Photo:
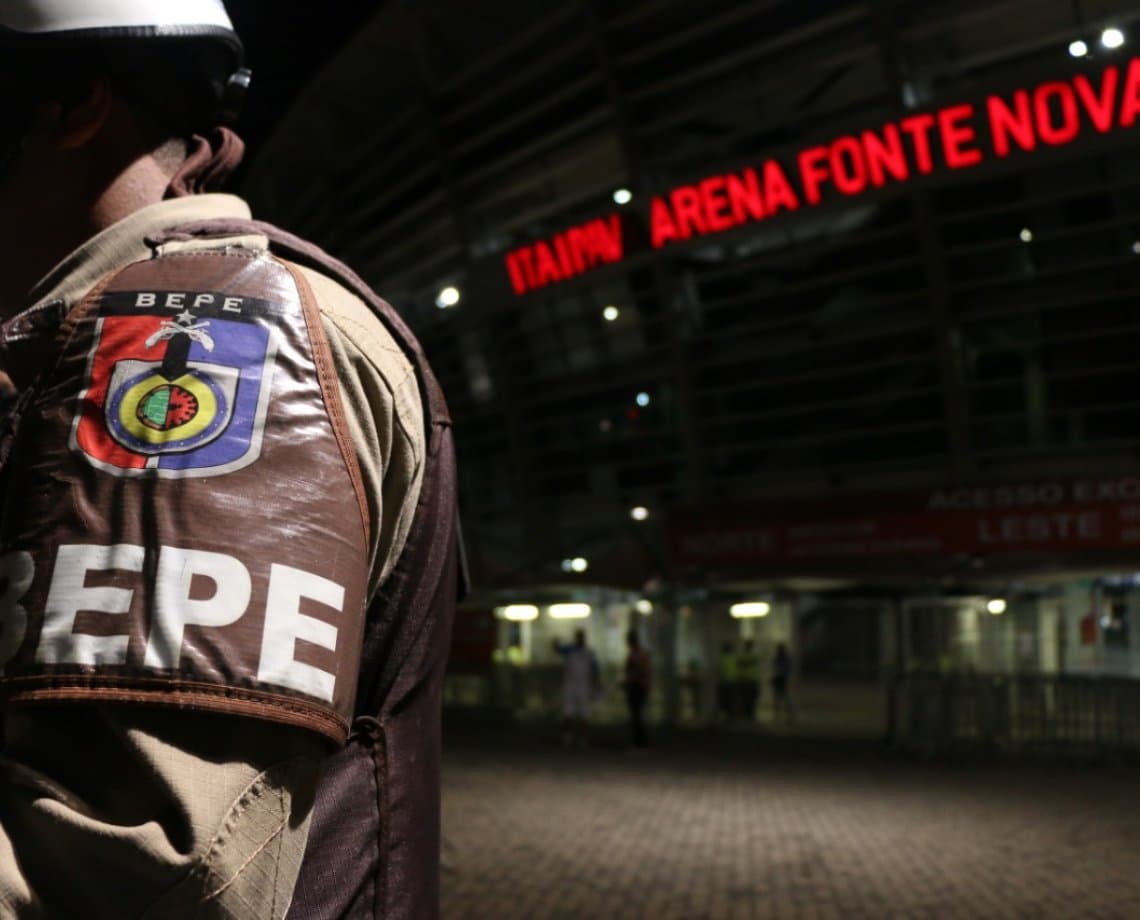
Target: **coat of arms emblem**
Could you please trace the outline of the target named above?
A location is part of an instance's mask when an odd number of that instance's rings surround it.
[[[97,468],[119,475],[157,475],[164,478],[219,475],[252,464],[260,452],[275,349],[274,329],[261,317],[200,316],[186,310],[171,318],[124,308],[130,295],[116,295],[97,320],[87,379],[73,436],[73,445]]]

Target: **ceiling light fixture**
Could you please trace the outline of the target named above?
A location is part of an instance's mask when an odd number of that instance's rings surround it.
[[[538,618],[539,611],[537,606],[529,604],[512,604],[501,607],[495,608],[496,615],[503,619],[514,622],[521,622],[532,621]]]
[[[443,309],[447,309],[453,307],[459,303],[461,296],[459,289],[454,286],[447,286],[442,289],[437,296],[435,302],[438,308]]]
[[[561,603],[552,605],[548,608],[550,616],[554,619],[583,619],[589,617],[591,612],[591,608],[589,604],[583,603]]]
[[[1103,30],[1100,39],[1101,43],[1106,49],[1113,50],[1120,48],[1125,44],[1125,35],[1121,29],[1114,27],[1108,27]]]

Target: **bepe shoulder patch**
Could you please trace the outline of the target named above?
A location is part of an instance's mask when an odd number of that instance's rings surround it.
[[[332,358],[306,281],[291,267],[263,253],[217,250],[170,254],[133,264],[106,280],[69,314],[60,333],[62,346],[27,400],[7,463],[0,535],[0,692],[6,705],[69,701],[131,702],[217,711],[298,725],[343,742],[353,713],[368,579],[368,525],[356,460],[345,425]]]

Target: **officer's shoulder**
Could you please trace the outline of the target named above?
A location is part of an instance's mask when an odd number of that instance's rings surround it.
[[[343,347],[359,353],[385,377],[390,386],[396,386],[413,373],[411,362],[392,336],[384,322],[360,296],[316,267],[287,259],[274,252],[269,239],[255,231],[243,234],[186,239],[178,236],[162,241],[155,251],[160,258],[200,255],[221,251],[229,255],[241,254],[251,259],[273,258],[287,265],[300,275],[312,296],[334,350]]]
[[[397,361],[411,369],[407,358],[377,314],[356,294],[317,269],[303,265],[296,266],[309,286],[326,327],[330,325],[346,340],[366,355],[375,356],[382,353],[387,361]]]

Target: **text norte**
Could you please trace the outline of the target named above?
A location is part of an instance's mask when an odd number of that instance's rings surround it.
[[[880,128],[840,136],[829,143],[805,148],[793,157],[767,160],[759,167],[708,177],[654,197],[649,208],[649,239],[655,249],[821,204],[826,194],[850,197],[929,174],[939,169],[964,170],[1014,154],[1069,145],[1090,131],[1101,135],[1132,127],[1140,114],[1140,61],[1139,57],[1122,66],[1112,65],[1094,77],[1082,74],[1004,95],[991,95],[980,104],[968,102],[903,117]],[[575,277],[604,264],[620,262],[626,254],[622,220],[617,214],[593,220],[508,253],[504,259],[514,292],[520,295]]]

